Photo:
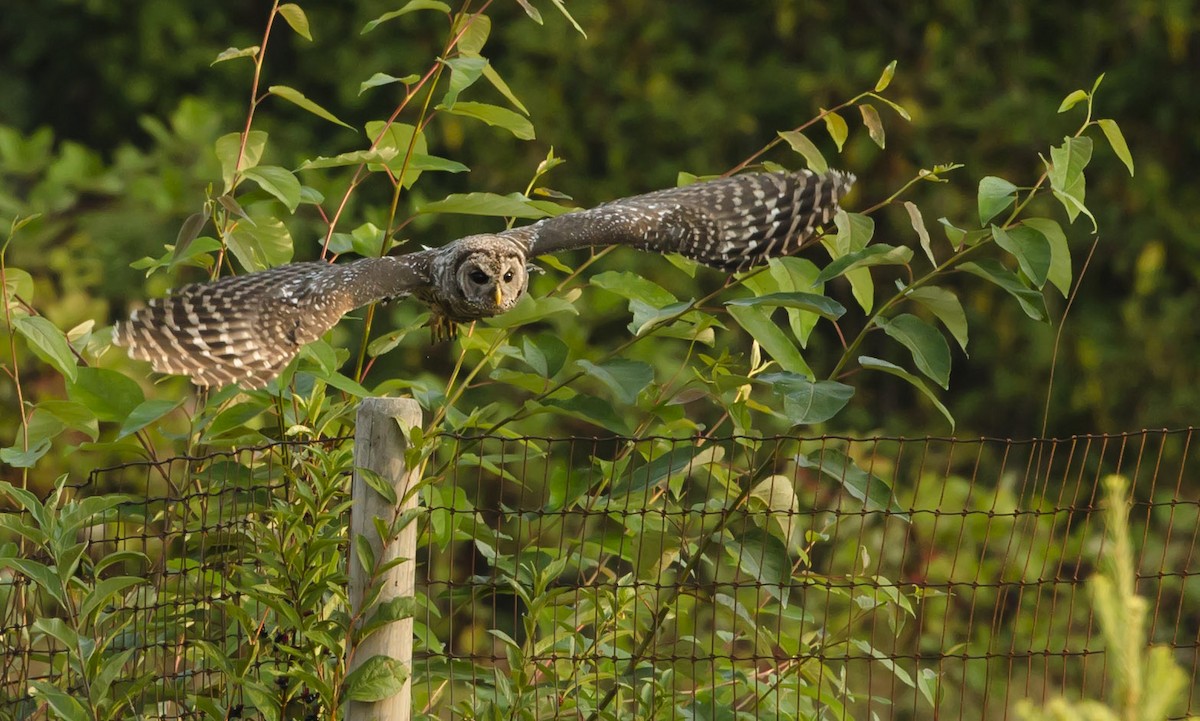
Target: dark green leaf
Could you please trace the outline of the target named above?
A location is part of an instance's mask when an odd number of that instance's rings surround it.
[[[925,383],[922,379],[897,365],[883,360],[866,356],[861,356],[857,359],[863,368],[885,372],[905,380],[926,396],[949,422],[952,432],[955,426],[955,422],[949,411],[940,401],[934,393]]]
[[[351,126],[342,121],[326,109],[309,99],[301,92],[288,86],[277,85],[268,87],[268,93],[290,102],[311,113],[328,121],[353,130]]]
[[[298,5],[294,3],[286,3],[278,7],[278,12],[296,33],[307,40],[312,41],[308,19],[302,8]]]
[[[796,346],[772,320],[769,312],[763,308],[732,306],[727,306],[728,312],[760,345],[784,370],[812,377],[813,373]]]
[[[828,164],[815,144],[801,132],[793,130],[789,131],[779,132],[778,135],[785,140],[794,151],[798,153],[805,159],[807,167],[817,173],[822,174],[828,172]]]
[[[420,206],[417,213],[450,213],[534,219],[549,217],[548,213],[534,205],[524,196],[518,193],[503,195],[476,192],[465,194],[452,194],[442,200],[430,202]]]
[[[821,271],[813,285],[825,282],[837,277],[841,276],[854,269],[880,265],[905,265],[911,260],[913,253],[911,249],[906,247],[896,247],[884,244],[875,244],[860,250],[848,253],[834,260]]]
[[[157,421],[181,405],[184,398],[173,400],[161,400],[153,399],[142,402],[132,410],[124,420],[117,435],[117,440],[133,434],[147,426]]]
[[[796,461],[798,466],[818,471],[839,482],[851,496],[862,502],[868,511],[889,511],[907,520],[907,516],[894,500],[891,486],[880,478],[859,468],[855,462],[843,452],[830,448],[826,448],[808,455],[798,455]]]
[[[639,300],[656,307],[663,307],[678,302],[677,297],[658,284],[638,274],[627,271],[606,271],[592,276],[589,281],[590,284],[617,294],[631,300]]]
[[[783,412],[793,426],[822,423],[836,416],[847,404],[854,394],[855,388],[835,381],[814,381],[807,377],[791,373],[770,373],[757,376],[755,380],[771,385],[776,395],[783,399]]]
[[[49,451],[52,445],[51,439],[44,438],[25,449],[17,445],[0,449],[0,461],[15,468],[31,468]]]
[[[348,674],[344,680],[344,696],[345,700],[371,703],[392,697],[401,690],[409,676],[409,670],[401,661],[384,655],[376,655],[368,659]]]
[[[911,314],[902,314],[891,319],[877,318],[875,322],[886,334],[899,342],[910,350],[917,368],[944,388],[948,388],[950,371],[950,352],[944,336],[932,325]]]
[[[1044,309],[1044,299],[1041,293],[1025,286],[1016,275],[994,259],[984,259],[977,262],[970,262],[961,264],[958,269],[986,279],[1003,289],[1016,299],[1025,313],[1034,320],[1044,320],[1046,316]]]
[[[664,482],[683,477],[712,460],[712,448],[690,444],[673,446],[668,452],[662,454],[622,475],[621,481],[614,484],[610,492],[610,497],[615,498],[641,492],[658,486]]]
[[[438,106],[443,110],[452,114],[468,117],[483,121],[489,125],[507,130],[516,137],[523,140],[532,140],[536,138],[534,126],[528,119],[518,113],[503,107],[484,103],[463,101],[457,102],[451,107]]]
[[[208,216],[202,212],[192,213],[185,221],[177,234],[173,250],[171,264],[178,263],[192,243],[196,239],[208,220]]]
[[[1123,134],[1115,120],[1109,119],[1100,119],[1095,121],[1100,127],[1107,139],[1114,152],[1126,166],[1130,173],[1131,177],[1134,176],[1134,162]]]
[[[387,12],[367,23],[359,33],[364,34],[370,32],[380,24],[412,12],[420,10],[436,10],[448,15],[452,12],[450,6],[443,2],[435,0],[411,0],[398,10]]]
[[[1061,227],[1056,221],[1045,218],[1026,218],[1021,224],[1041,234],[1049,245],[1050,251],[1050,261],[1047,280],[1058,288],[1063,297],[1067,296],[1070,291],[1072,280],[1071,254],[1066,237]]]
[[[558,336],[548,333],[544,333],[536,336],[525,336],[522,341],[523,347],[523,359],[532,368],[545,378],[551,378],[561,370],[569,353],[568,346]]]
[[[598,364],[582,359],[575,362],[585,371],[608,387],[622,403],[630,405],[636,402],[638,394],[654,381],[654,371],[648,364],[638,361],[617,358]]]
[[[627,421],[616,413],[613,408],[612,403],[592,396],[582,395],[577,395],[567,399],[561,399],[549,398],[542,401],[540,405],[554,412],[561,413],[587,422],[606,429],[618,435],[628,435],[630,431]]]
[[[370,469],[363,467],[356,467],[355,472],[359,474],[367,485],[377,493],[390,505],[395,505],[398,501],[397,493],[393,483],[376,472]]]
[[[75,381],[78,368],[75,357],[63,332],[47,319],[41,316],[22,316],[12,319],[12,324],[19,334],[25,338],[35,355],[52,366],[69,381]]]
[[[287,207],[290,212],[294,212],[300,203],[301,195],[301,184],[291,171],[277,166],[260,166],[244,170],[243,176],[256,182],[266,191],[277,198]]]
[[[803,292],[781,292],[751,297],[735,299],[726,302],[726,306],[757,307],[783,307],[801,309],[831,320],[838,320],[847,310],[839,303],[823,295]]]
[[[729,539],[724,545],[725,551],[737,564],[740,569],[760,584],[762,588],[777,599],[782,607],[786,607],[790,593],[791,562],[786,547],[782,541],[758,528],[752,526],[743,534]]]
[[[986,226],[990,220],[1006,209],[1014,202],[1018,188],[1007,180],[993,176],[988,176],[980,180],[977,199],[979,217],[981,226]]]
[[[112,598],[126,589],[135,585],[147,583],[146,579],[128,576],[115,576],[98,581],[95,586],[86,593],[79,608],[79,615],[86,620],[94,612],[109,604]]]
[[[67,393],[69,398],[84,405],[101,421],[123,422],[145,399],[141,387],[131,378],[112,370],[99,368],[79,368],[75,382],[67,383]]]
[[[1038,290],[1045,285],[1051,261],[1051,249],[1048,241],[1043,234],[1032,228],[1021,226],[1014,227],[1008,230],[992,225],[991,229],[992,235],[998,246],[1013,255],[1017,260],[1022,270]]]
[[[932,286],[926,286],[911,290],[906,294],[909,298],[919,303],[935,315],[944,325],[965,352],[968,340],[968,328],[966,316],[962,306],[956,295],[950,291],[940,287]]]
[[[377,573],[376,565],[377,561],[374,550],[371,543],[364,534],[359,533],[354,535],[353,540],[353,545],[355,553],[355,558],[359,564],[359,568],[366,572],[368,577],[373,576]]]
[[[64,721],[91,721],[92,717],[87,710],[74,696],[59,689],[48,680],[30,680],[29,689],[34,699],[43,699],[47,705],[53,712],[53,718],[60,719]]]

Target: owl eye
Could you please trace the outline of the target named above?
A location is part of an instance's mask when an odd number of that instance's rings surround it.
[[[505,272],[503,278],[504,282],[511,282],[514,276],[513,270],[509,270]]]
[[[483,271],[479,269],[475,269],[470,272],[468,277],[473,283],[481,285],[488,281],[488,275]]]

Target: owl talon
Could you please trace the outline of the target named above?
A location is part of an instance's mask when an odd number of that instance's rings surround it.
[[[427,324],[431,331],[432,342],[437,342],[451,340],[457,337],[458,333],[458,324],[447,317],[439,314],[434,314],[430,318]]]

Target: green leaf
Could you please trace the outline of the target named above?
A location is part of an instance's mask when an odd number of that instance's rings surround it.
[[[935,407],[948,421],[953,432],[956,423],[949,411],[940,401],[934,393],[925,383],[922,379],[901,367],[887,361],[867,356],[860,356],[857,361],[865,369],[875,370],[887,373],[903,379],[921,392],[932,402]]]
[[[902,314],[890,319],[877,318],[875,322],[888,335],[909,349],[918,369],[937,383],[944,389],[948,388],[951,362],[949,347],[943,335],[932,325],[911,314]]]
[[[363,534],[359,533],[354,535],[353,540],[353,545],[356,559],[360,568],[370,576],[376,575],[377,571],[376,567],[377,563],[374,550],[368,538]]]
[[[496,317],[485,319],[487,325],[497,328],[511,328],[530,324],[559,313],[569,313],[573,315],[578,315],[578,311],[570,301],[564,298],[555,296],[547,296],[535,297],[525,294],[514,308]]]
[[[729,539],[723,545],[726,552],[737,564],[740,569],[760,584],[761,588],[777,599],[782,607],[786,607],[790,593],[791,561],[784,543],[777,538],[752,525],[741,535]]]
[[[312,41],[313,39],[310,32],[309,23],[307,16],[301,7],[294,3],[286,3],[278,7],[278,12],[296,33],[307,40]]]
[[[108,604],[112,598],[126,589],[136,585],[147,583],[147,579],[128,576],[115,576],[98,581],[95,586],[86,593],[79,609],[79,615],[85,619]]]
[[[808,168],[817,173],[822,174],[826,173],[829,167],[822,154],[813,142],[799,130],[778,132],[779,137],[783,138],[795,152],[799,153],[805,160]]]
[[[98,437],[98,431],[97,418],[90,410],[80,403],[64,400],[42,400],[34,408],[34,414],[43,412],[55,418],[67,428],[82,432],[94,440]]]
[[[210,66],[230,60],[246,57],[253,58],[259,51],[261,47],[257,45],[243,48],[230,47],[219,53],[215,59],[210,64]]]
[[[479,56],[491,32],[491,19],[482,13],[468,12],[460,12],[455,17],[452,25],[451,34],[459,38],[456,47],[460,55],[467,56]]]
[[[984,259],[977,262],[969,262],[959,265],[958,269],[988,280],[1003,289],[1016,299],[1025,313],[1034,320],[1044,320],[1046,316],[1044,309],[1044,299],[1041,293],[1025,286],[1016,275],[994,259]]]
[[[827,236],[822,242],[827,248],[831,248],[830,253],[832,258],[836,258],[851,252],[862,250],[869,244],[874,235],[875,223],[871,217],[860,213],[850,213],[840,208],[835,215],[835,223],[838,233],[831,239]]]
[[[287,207],[289,211],[294,213],[301,201],[301,184],[292,172],[284,168],[276,166],[257,166],[244,170],[243,176],[254,181],[266,191],[278,199]]]
[[[294,248],[292,239],[285,225],[277,218],[260,218],[253,222],[239,222],[226,237],[226,245],[245,269],[252,271],[262,270],[289,262],[292,258]]]
[[[908,247],[896,247],[884,244],[875,244],[864,249],[846,254],[835,260],[822,270],[814,284],[822,283],[843,275],[854,269],[880,265],[905,265],[912,259],[913,251]]]
[[[409,677],[409,670],[401,661],[384,655],[376,655],[368,659],[348,674],[344,680],[344,696],[345,700],[371,703],[392,697],[400,691]]]
[[[673,446],[668,452],[655,456],[648,462],[622,474],[621,480],[614,484],[610,492],[610,498],[626,496],[654,488],[666,481],[670,484],[675,480],[683,478],[716,459],[721,449],[691,444]]]
[[[1134,176],[1134,162],[1122,132],[1116,121],[1111,119],[1099,119],[1095,121],[1100,127],[1114,152],[1126,166],[1131,176]]]
[[[29,559],[0,556],[0,568],[10,568],[22,574],[44,592],[65,608],[66,604],[66,598],[61,581],[53,570],[44,564]]]
[[[247,136],[243,151],[241,133],[230,133],[218,138],[215,144],[215,152],[221,166],[224,185],[223,194],[232,191],[235,177],[239,172],[257,165],[261,158],[269,135],[263,131],[251,130]]]
[[[729,313],[760,345],[784,370],[810,377],[814,374],[795,345],[772,320],[769,312],[762,308],[738,306],[726,306]]]
[[[792,373],[770,373],[757,376],[755,380],[771,385],[774,392],[783,402],[783,412],[792,426],[822,423],[836,416],[847,404],[856,391],[853,387],[834,381],[814,381],[810,378]]]
[[[780,257],[769,260],[769,270],[770,276],[781,291],[802,293],[814,287],[813,282],[819,274],[819,269],[810,260],[792,257]],[[806,347],[809,338],[821,316],[815,313],[794,308],[786,308],[790,328],[802,347]],[[756,286],[752,285],[754,278],[747,278],[746,285],[756,292],[760,292]],[[815,287],[819,293],[824,291],[824,284],[817,284]]]
[[[851,496],[864,503],[865,509],[869,511],[888,511],[907,520],[907,516],[894,500],[891,486],[880,478],[859,468],[851,458],[841,451],[829,447],[807,455],[797,455],[796,462],[799,467],[816,470],[840,483]]]
[[[889,86],[893,78],[897,64],[897,60],[893,60],[883,70],[879,79],[874,87],[874,92],[882,92]]]
[[[636,402],[638,394],[654,381],[654,370],[647,364],[639,361],[617,358],[598,364],[582,359],[575,362],[585,371],[608,387],[621,402],[630,406]]]
[[[420,80],[420,75],[412,74],[402,77],[398,77],[380,72],[376,72],[367,80],[360,83],[359,96],[368,89],[394,83],[401,83],[406,85],[410,85]]]
[[[305,161],[299,166],[300,170],[316,169],[357,165],[365,163],[386,163],[397,157],[400,152],[396,147],[382,147],[369,150],[362,150],[349,152],[330,157],[322,156]]]
[[[171,265],[177,263],[196,239],[208,220],[208,214],[201,212],[190,214],[181,226],[176,238],[171,256]]]
[[[1087,100],[1089,96],[1087,92],[1081,89],[1077,89],[1066,96],[1058,108],[1058,113],[1063,113],[1070,109],[1080,102]]]
[[[339,119],[327,110],[308,98],[301,92],[288,86],[275,85],[268,87],[268,93],[284,99],[321,118],[352,130],[352,127]]]
[[[907,291],[907,297],[919,303],[935,315],[944,325],[965,352],[967,347],[968,339],[968,328],[966,316],[962,306],[956,295],[952,292],[943,288],[934,286],[926,286]]]
[[[47,319],[41,316],[22,316],[12,319],[12,323],[17,332],[26,339],[35,355],[52,366],[69,381],[75,381],[77,374],[77,362],[64,333]]]
[[[451,12],[450,6],[443,2],[435,0],[411,0],[398,10],[387,12],[367,23],[360,32],[360,34],[367,34],[383,23],[418,10],[436,10],[447,15]]]
[[[508,85],[490,63],[483,69],[483,75],[492,85],[498,91],[516,108],[526,115],[530,112],[516,96]]]
[[[3,292],[5,305],[15,296],[19,296],[28,303],[33,301],[34,283],[31,275],[27,272],[18,268],[5,268],[5,276]]]
[[[438,108],[452,114],[481,120],[489,125],[507,130],[516,137],[523,140],[532,140],[536,137],[534,127],[528,119],[518,113],[503,107],[485,103],[464,101],[455,103],[452,107],[437,106]]]
[[[465,194],[452,194],[441,200],[423,204],[418,208],[417,213],[455,213],[460,214],[539,219],[550,215],[521,194],[515,192],[508,195],[478,192]]]
[[[925,224],[919,207],[914,203],[910,201],[905,201],[904,206],[909,216],[911,225],[918,235],[920,244],[930,261],[932,265],[937,266],[937,261],[932,249],[932,242]]]
[[[624,436],[630,434],[630,429],[625,418],[616,414],[611,402],[587,395],[580,394],[567,399],[548,398],[540,402],[540,406],[554,412],[576,418],[608,430],[618,435]]]
[[[408,159],[408,170],[449,172],[453,173],[469,172],[470,168],[459,162],[437,156],[413,152]],[[401,172],[403,164],[403,159],[399,157],[388,162],[387,166],[395,172]]]
[[[727,301],[726,306],[755,307],[781,307],[801,309],[831,320],[838,320],[847,310],[839,303],[823,295],[803,292],[779,292]]]
[[[1091,159],[1093,144],[1089,137],[1065,137],[1062,146],[1051,146],[1051,162],[1048,172],[1052,188],[1067,212],[1068,218],[1073,222],[1081,211],[1086,212],[1085,200],[1086,186],[1084,171]]]
[[[977,199],[979,216],[981,226],[986,226],[990,220],[1006,209],[1014,202],[1018,188],[1007,180],[993,176],[988,176],[980,180]]]
[[[621,296],[630,300],[638,300],[655,307],[663,307],[678,302],[678,298],[665,288],[641,275],[628,271],[605,271],[592,276],[589,280],[590,284]]]
[[[53,718],[60,719],[64,721],[91,721],[92,717],[87,710],[74,696],[59,689],[50,682],[43,680],[31,680],[28,685],[31,696],[35,699],[43,699],[53,714]]]
[[[867,127],[870,138],[882,149],[885,147],[886,141],[885,132],[879,115],[875,108],[868,103],[862,103],[858,106],[865,126]]]
[[[451,73],[447,91],[440,106],[444,109],[452,109],[456,102],[460,93],[476,82],[481,76],[488,61],[480,57],[460,57],[440,61],[451,69]]]
[[[1047,275],[1047,280],[1057,287],[1064,298],[1069,294],[1072,281],[1071,253],[1064,232],[1056,221],[1045,218],[1027,218],[1022,221],[1022,225],[1040,233],[1049,245],[1050,249],[1050,263]]]
[[[843,148],[844,144],[848,136],[848,126],[845,120],[835,111],[826,111],[822,109],[824,123],[829,134],[837,146],[839,153]]]
[[[76,380],[67,384],[67,394],[70,399],[79,403],[88,408],[101,421],[123,422],[145,399],[143,392],[137,382],[125,375],[109,369],[80,367],[77,372]]]
[[[0,461],[15,468],[31,468],[51,449],[52,443],[50,438],[45,438],[33,444],[27,450],[16,445],[0,449]]]
[[[176,400],[163,400],[153,399],[145,401],[136,406],[123,421],[116,438],[120,439],[131,435],[160,419],[181,405],[185,399],[181,398]]]
[[[558,336],[550,333],[545,333],[535,336],[524,336],[522,340],[522,360],[544,378],[552,378],[561,370],[569,353],[569,348]]]
[[[994,225],[990,228],[997,245],[1014,256],[1017,260],[1022,270],[1038,289],[1044,287],[1051,260],[1051,249],[1047,240],[1041,233],[1031,228],[1020,226],[1005,230]]]

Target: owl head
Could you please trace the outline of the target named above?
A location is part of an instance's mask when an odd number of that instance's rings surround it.
[[[522,248],[510,239],[494,235],[486,234],[464,238],[456,242],[454,252],[447,255],[440,269],[435,269],[435,273],[444,277],[442,288],[450,290],[450,297],[442,299],[446,315],[457,321],[468,321],[496,315],[511,309],[526,291],[528,282],[525,255]]]

